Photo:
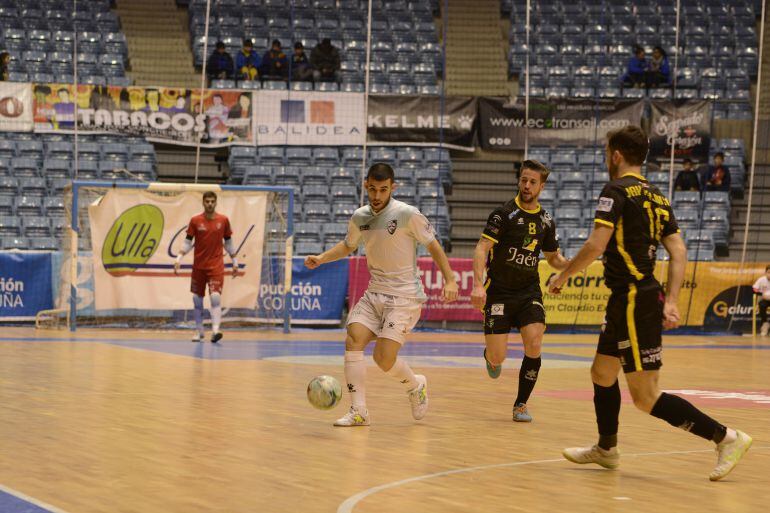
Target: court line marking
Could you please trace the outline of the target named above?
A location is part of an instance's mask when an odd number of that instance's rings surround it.
[[[451,475],[498,468],[514,467],[546,463],[567,462],[563,457],[558,459],[532,460],[528,461],[504,463],[462,468],[418,476],[388,483],[370,488],[356,494],[344,500],[338,508],[336,513],[351,513],[358,503],[369,496],[381,491],[397,487],[406,484]],[[653,452],[629,454],[623,454],[623,457],[633,457],[656,456],[702,453],[712,453],[714,449],[709,449],[682,451]],[[766,449],[770,449],[770,445],[765,447],[753,447],[754,451]]]
[[[41,501],[16,490],[0,484],[0,491],[36,506],[44,509],[52,513],[68,513],[62,509]]]

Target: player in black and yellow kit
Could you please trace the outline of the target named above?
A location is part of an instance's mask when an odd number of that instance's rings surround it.
[[[474,286],[471,299],[474,306],[484,311],[484,328],[486,347],[484,354],[488,373],[493,378],[499,377],[507,351],[507,338],[512,328],[518,329],[522,336],[525,352],[519,374],[519,387],[512,414],[514,422],[532,422],[526,403],[535,385],[541,364],[541,346],[545,325],[545,312],[538,271],[539,256],[542,251],[550,265],[558,270],[564,269],[568,262],[559,252],[558,240],[554,219],[538,204],[538,197],[545,186],[549,171],[542,163],[527,159],[522,164],[519,176],[519,191],[516,197],[491,213],[474,253]],[[485,268],[487,272],[486,283],[483,278]]]
[[[641,168],[650,146],[647,137],[640,127],[630,126],[609,133],[605,154],[611,180],[602,191],[596,211],[594,230],[584,246],[563,272],[550,281],[548,290],[557,294],[569,277],[582,270],[603,253],[606,282],[611,291],[606,310],[606,319],[591,370],[594,387],[594,401],[600,440],[593,447],[564,449],[563,456],[574,463],[596,463],[606,468],[615,468],[620,464],[616,445],[621,397],[617,376],[622,367],[635,405],[643,411],[717,444],[718,463],[709,476],[712,481],[719,480],[731,471],[751,445],[752,439],[747,434],[725,427],[682,398],[658,390],[658,373],[661,366],[662,330],[677,327],[680,319],[677,303],[686,264],[686,250],[668,199],[641,176]],[[666,293],[653,275],[659,242],[670,255]]]

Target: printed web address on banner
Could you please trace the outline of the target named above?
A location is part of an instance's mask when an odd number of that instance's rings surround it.
[[[622,128],[630,124],[630,120],[626,119],[608,119],[600,120],[598,124],[594,118],[588,119],[548,118],[528,119],[516,118],[490,117],[489,120],[491,126],[498,127],[532,128],[543,129],[591,129],[595,128],[606,129],[611,129]]]

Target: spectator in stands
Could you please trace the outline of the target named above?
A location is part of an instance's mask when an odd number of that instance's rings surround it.
[[[207,73],[210,79],[232,79],[234,71],[234,63],[232,58],[226,50],[225,44],[221,41],[217,41],[215,50],[210,57],[207,66]]]
[[[652,57],[648,63],[645,73],[645,80],[647,87],[654,88],[668,84],[670,80],[670,69],[668,59],[664,50],[661,47],[657,46],[653,50]]]
[[[339,50],[332,45],[329,38],[325,38],[312,50],[310,60],[311,64],[314,69],[314,79],[317,81],[336,81],[336,75],[340,67],[340,57]]]
[[[9,65],[11,58],[10,54],[7,52],[2,52],[0,55],[0,81],[7,81],[9,73]]]
[[[675,180],[674,189],[678,191],[700,191],[700,183],[698,175],[693,166],[692,161],[687,157],[683,162],[683,169],[678,174]]]
[[[262,61],[262,72],[264,77],[269,79],[286,80],[288,75],[288,58],[282,50],[281,42],[277,39],[272,41],[271,47],[264,55]]]
[[[294,52],[291,63],[291,76],[293,80],[300,81],[308,81],[313,79],[314,71],[304,51],[304,47],[301,41],[294,44]]]
[[[643,87],[645,83],[645,72],[647,68],[647,63],[644,49],[640,46],[636,46],[634,50],[634,54],[629,61],[626,74],[622,78],[623,84],[634,87]]]
[[[768,331],[770,331],[770,325],[767,321],[767,308],[770,307],[770,264],[766,268],[766,273],[755,282],[752,288],[754,293],[755,294],[760,296],[758,303],[758,310],[761,324],[760,333],[763,337],[768,335]]]
[[[724,154],[721,152],[717,152],[714,156],[714,164],[708,168],[703,177],[703,189],[707,191],[722,191],[729,192],[731,180],[729,169],[723,165],[724,159]]]
[[[253,49],[253,42],[248,37],[243,40],[243,46],[237,55],[236,60],[237,78],[244,80],[256,80],[259,75],[259,70],[262,62],[258,54]]]

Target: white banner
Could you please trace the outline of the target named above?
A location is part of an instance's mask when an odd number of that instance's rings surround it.
[[[28,83],[22,83],[0,82],[0,131],[31,131],[33,127],[32,85]]]
[[[259,91],[254,94],[256,105],[253,110],[255,117],[257,145],[363,145],[365,136],[364,97],[363,93],[287,91]]]
[[[191,217],[202,212],[202,192],[188,192],[173,196],[160,196],[151,192],[117,188],[110,190],[98,201],[89,206],[89,215],[94,263],[95,308],[99,310],[124,308],[150,310],[192,309],[190,278],[193,250],[184,257],[179,275],[174,274],[174,261],[181,246]],[[222,297],[223,306],[230,308],[254,308],[260,285],[266,204],[266,195],[258,193],[245,194],[218,191],[217,211],[229,218],[233,233],[232,238],[241,270],[237,277],[233,277],[229,257],[225,256],[225,279]]]

